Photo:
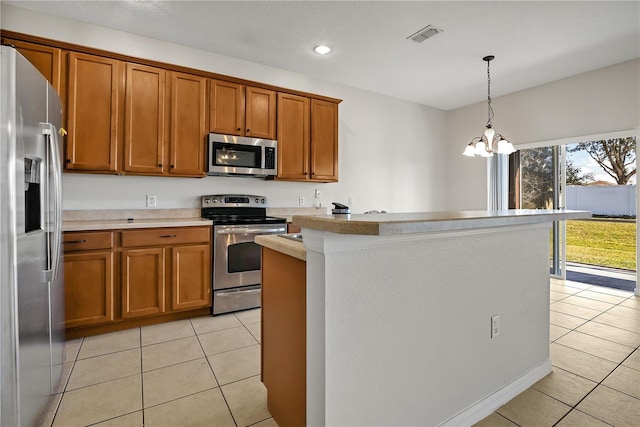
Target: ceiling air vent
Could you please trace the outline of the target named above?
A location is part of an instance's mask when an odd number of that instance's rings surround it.
[[[407,38],[419,43],[424,41],[429,38],[444,31],[431,25],[427,26],[408,37]]]

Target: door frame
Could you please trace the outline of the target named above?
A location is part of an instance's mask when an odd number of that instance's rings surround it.
[[[550,146],[563,145],[585,141],[590,141],[629,137],[636,137],[636,153],[639,153],[640,141],[640,128],[619,131],[591,134],[579,136],[555,139],[532,142],[514,145],[517,150]],[[635,295],[640,296],[640,287],[638,284],[638,276],[637,272],[640,265],[640,251],[637,250],[640,245],[640,233],[637,230],[636,234],[636,282]],[[636,212],[640,212],[640,185],[636,183]],[[508,186],[509,174],[508,170],[499,177],[503,181],[502,185]],[[639,229],[640,221],[640,216],[636,214],[636,230]],[[636,156],[636,169],[638,166],[638,159]]]

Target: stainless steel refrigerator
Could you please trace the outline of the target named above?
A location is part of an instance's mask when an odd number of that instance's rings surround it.
[[[0,71],[0,360],[1,373],[0,394],[0,427],[30,426],[40,422],[61,377],[64,346],[64,309],[63,264],[61,260],[61,157],[58,133],[62,118],[61,102],[56,92],[41,74],[21,55],[11,47],[1,46]]]

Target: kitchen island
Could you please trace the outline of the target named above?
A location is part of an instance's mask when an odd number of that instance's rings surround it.
[[[391,214],[293,216],[293,224],[301,227],[306,251],[306,425],[342,425],[470,425],[482,419],[550,372],[549,349],[549,229],[552,221],[591,217],[587,211],[532,210]],[[500,316],[496,326],[491,319]]]

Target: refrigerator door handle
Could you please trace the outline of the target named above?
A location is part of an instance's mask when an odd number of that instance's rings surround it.
[[[50,268],[51,272],[50,281],[55,280],[59,274],[60,264],[62,228],[62,205],[61,182],[61,162],[58,147],[58,136],[56,127],[53,124],[47,123],[43,133],[49,136],[47,139],[49,144],[51,168],[52,168],[54,197],[54,216],[53,247],[51,252],[52,256]]]

